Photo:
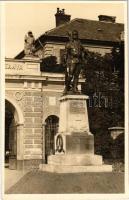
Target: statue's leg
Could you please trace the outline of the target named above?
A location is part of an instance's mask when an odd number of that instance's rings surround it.
[[[65,73],[65,88],[63,93],[66,94],[68,90],[68,84],[67,86],[68,80],[68,73],[67,68],[66,66]]]
[[[76,69],[74,73],[73,82],[73,91],[76,92],[78,91],[78,86],[77,88],[78,84],[79,76],[81,69],[80,65],[78,64],[76,64]]]
[[[68,76],[67,67],[65,70],[65,87],[67,84]]]
[[[71,88],[72,84],[73,75],[74,75],[75,64],[74,63],[70,63],[72,64],[69,66],[69,72],[68,79],[67,84],[68,82],[68,87]]]
[[[72,64],[71,66],[70,64],[68,69],[66,69],[65,76],[65,88],[64,93],[67,93],[67,91],[70,91],[71,87],[72,73],[71,75],[72,69]]]
[[[70,76],[71,78],[70,82],[72,90],[73,92],[74,88],[74,75],[76,71],[76,64],[74,63],[72,63],[70,70]]]

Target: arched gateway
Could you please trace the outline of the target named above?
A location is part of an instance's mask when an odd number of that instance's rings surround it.
[[[16,101],[11,98],[7,96],[6,95],[5,104],[5,166],[9,166],[10,169],[17,169],[17,167],[18,161],[23,160],[23,126],[24,120],[22,111]]]

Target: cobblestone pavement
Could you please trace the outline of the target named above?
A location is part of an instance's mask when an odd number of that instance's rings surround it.
[[[56,194],[61,193],[59,194],[66,193],[117,193],[124,193],[124,173],[120,172],[101,173],[87,173],[67,174],[61,174],[51,173],[39,171],[35,171],[31,171],[27,173],[24,177],[19,180],[16,184],[6,191],[6,194]]]

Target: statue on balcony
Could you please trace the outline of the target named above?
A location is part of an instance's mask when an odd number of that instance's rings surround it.
[[[24,52],[26,56],[33,56],[34,55],[35,45],[34,46],[35,42],[35,39],[32,32],[30,31],[25,35],[24,44]]]
[[[85,62],[86,55],[86,51],[85,51],[83,46],[82,46],[78,36],[78,31],[74,30],[73,32],[72,30],[72,34],[69,34],[69,41],[66,45],[65,50],[64,60],[65,74],[65,88],[63,94],[77,94],[78,92],[78,82],[80,73],[83,66]]]

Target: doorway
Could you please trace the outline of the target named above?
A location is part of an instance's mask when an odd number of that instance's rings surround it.
[[[51,155],[55,154],[55,150],[54,146],[55,148],[54,138],[56,134],[58,131],[59,122],[59,118],[58,117],[54,115],[50,115],[50,117],[49,115],[45,121],[46,125],[45,126],[45,161],[47,164],[47,159],[49,155]]]

